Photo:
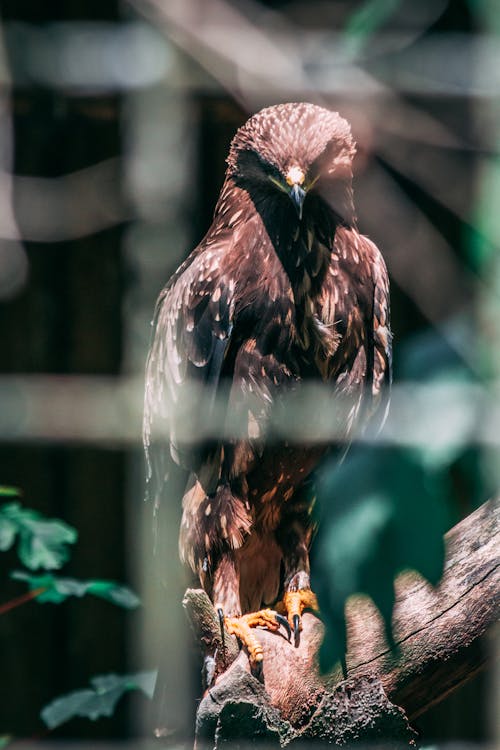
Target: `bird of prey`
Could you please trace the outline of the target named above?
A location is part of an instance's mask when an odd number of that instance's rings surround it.
[[[190,565],[225,620],[226,627],[247,647],[251,663],[258,666],[263,652],[253,628],[263,626],[276,631],[285,622],[298,641],[303,610],[318,607],[310,585],[309,550],[313,534],[311,474],[330,446],[291,435],[287,441],[265,437],[274,410],[290,393],[297,394],[304,383],[317,382],[327,388],[334,405],[338,402],[343,437],[347,443],[355,430],[377,412],[380,420],[391,375],[388,278],[384,260],[372,241],[358,233],[353,202],[352,165],[355,148],[349,124],[337,113],[309,103],[289,103],[268,107],[252,116],[236,133],[230,147],[225,178],[209,232],[170,279],[158,298],[146,375],[144,436],[149,478],[155,502],[180,502],[181,498],[168,497],[168,479],[171,465],[181,466],[186,472],[179,543],[181,558]],[[169,447],[162,446],[161,437],[169,403],[179,405],[193,396],[186,383],[203,383],[205,398],[225,401],[227,420],[236,414],[245,422],[245,432],[189,446],[178,434],[179,425],[171,424]],[[340,408],[347,399],[350,409]]]

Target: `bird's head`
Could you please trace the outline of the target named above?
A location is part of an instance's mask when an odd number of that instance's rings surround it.
[[[355,146],[348,122],[337,113],[309,103],[286,103],[265,108],[250,118],[237,132],[232,142],[228,159],[228,174],[252,194],[267,200],[273,197],[283,205],[284,195],[289,199],[288,206],[293,206],[299,221],[314,203],[310,196],[322,199],[344,220],[349,221],[352,203],[351,187],[352,181],[352,162],[355,151]]]

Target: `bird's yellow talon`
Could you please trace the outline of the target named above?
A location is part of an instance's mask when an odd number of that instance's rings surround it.
[[[295,644],[298,645],[299,638],[299,634],[302,629],[302,614],[307,608],[317,612],[319,609],[316,595],[309,589],[300,589],[296,591],[289,591],[284,594],[280,610],[284,612],[293,631],[295,639]]]
[[[266,609],[255,612],[246,614],[240,617],[224,617],[225,626],[228,632],[236,636],[247,649],[251,664],[257,664],[263,661],[263,651],[262,646],[252,629],[259,627],[265,628],[271,631],[278,631],[282,620],[278,619],[276,612],[270,609]]]

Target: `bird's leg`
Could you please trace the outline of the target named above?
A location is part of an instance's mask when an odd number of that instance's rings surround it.
[[[239,592],[239,567],[237,562],[233,553],[228,551],[221,556],[216,566],[213,578],[212,589],[212,598],[216,610],[225,616],[229,615],[237,617],[241,615],[241,610]]]
[[[311,591],[310,584],[309,546],[311,533],[309,524],[300,524],[296,518],[295,522],[282,528],[277,536],[283,552],[283,561],[285,570],[283,599],[276,607],[277,611],[286,616],[294,634],[295,646],[299,644],[302,627],[302,613],[307,609],[319,611],[316,595]]]
[[[300,632],[302,629],[302,613],[308,609],[318,612],[319,608],[316,596],[312,591],[310,587],[310,582],[309,573],[302,570],[294,574],[286,586],[282,601],[276,607],[277,611],[286,614],[289,624],[293,630],[295,645],[298,646],[300,641]]]
[[[239,594],[239,573],[237,563],[232,554],[228,553],[221,557],[214,576],[212,594],[215,608],[227,631],[236,636],[247,650],[252,668],[258,671],[263,659],[263,652],[262,647],[253,629],[257,627],[263,627],[272,631],[278,631],[281,624],[286,629],[289,639],[291,635],[291,630],[287,620],[280,614],[270,609],[266,609],[242,615]]]

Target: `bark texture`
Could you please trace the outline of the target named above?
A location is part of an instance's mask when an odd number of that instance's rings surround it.
[[[444,573],[439,586],[434,589],[416,573],[404,573],[397,578],[393,628],[396,650],[391,651],[386,642],[382,619],[370,599],[360,596],[351,599],[346,608],[348,643],[346,659],[347,677],[339,669],[333,674],[320,676],[317,667],[317,654],[324,632],[322,622],[311,614],[305,614],[300,645],[296,648],[280,634],[258,631],[264,651],[264,666],[259,679],[251,675],[248,659],[244,651],[238,652],[233,637],[226,633],[222,640],[218,619],[206,594],[198,589],[186,592],[185,606],[198,639],[202,642],[210,677],[219,675],[202,699],[197,714],[197,746],[217,747],[226,741],[260,739],[284,745],[302,740],[319,739],[340,745],[354,741],[392,740],[396,744],[412,744],[416,736],[408,723],[473,676],[484,666],[486,654],[480,640],[498,619],[500,595],[500,504],[496,501],[489,501],[446,534],[446,559]]]

